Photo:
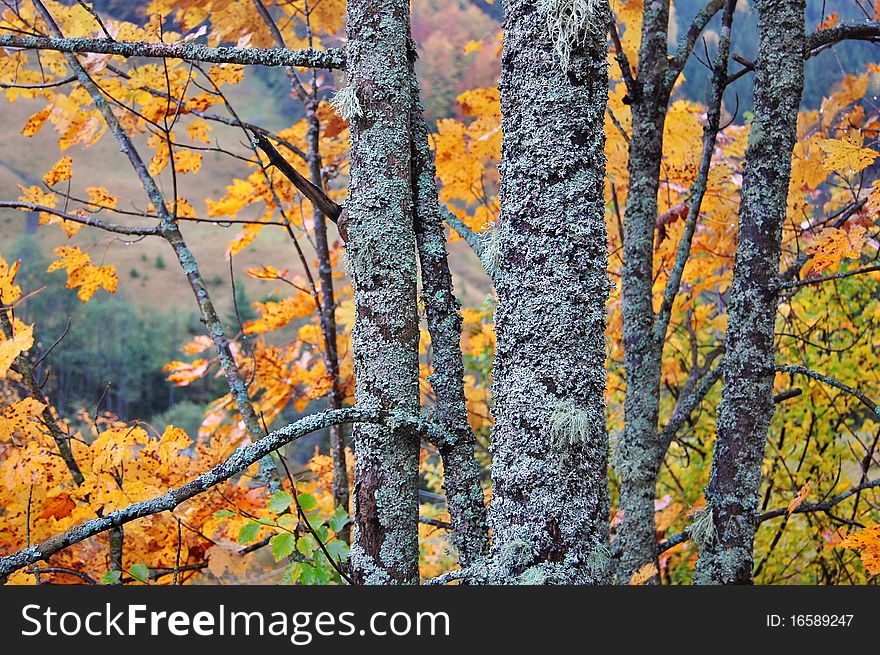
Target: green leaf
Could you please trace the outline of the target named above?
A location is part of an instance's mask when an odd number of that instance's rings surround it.
[[[149,579],[150,571],[149,567],[143,563],[139,563],[132,566],[128,572],[134,579],[140,582],[146,583]]]
[[[277,523],[278,526],[286,530],[295,530],[297,526],[299,521],[297,517],[292,514],[284,514],[278,518]]]
[[[255,541],[261,529],[261,525],[257,522],[251,521],[243,525],[239,533],[238,540],[240,544],[245,545]]]
[[[339,561],[345,561],[348,559],[350,550],[348,545],[343,541],[339,540],[335,540],[326,544],[326,549],[333,559]]]
[[[317,569],[313,566],[303,561],[300,565],[301,574],[299,579],[303,585],[308,585],[315,584]]]
[[[268,508],[274,513],[279,514],[288,509],[293,502],[293,497],[285,491],[279,491],[271,496],[268,503]]]
[[[318,544],[312,535],[305,535],[297,541],[296,547],[299,552],[306,557],[310,557],[318,548]]]
[[[228,509],[221,509],[214,514],[214,518],[217,519],[228,518],[236,516],[236,513]]]
[[[282,584],[295,584],[300,578],[303,572],[302,566],[302,562],[291,562],[285,569],[282,580]]]
[[[303,493],[298,495],[299,504],[303,511],[305,512],[309,511],[317,506],[317,502],[312,495],[307,493]]]
[[[329,526],[335,533],[339,533],[349,521],[349,516],[346,510],[341,507],[343,506],[338,506],[334,515],[329,522]]]
[[[271,550],[276,562],[290,556],[294,551],[296,547],[296,539],[295,535],[288,533],[282,533],[271,537],[270,542]]]
[[[100,584],[111,585],[117,583],[121,577],[121,571],[112,570],[105,573],[100,579]]]

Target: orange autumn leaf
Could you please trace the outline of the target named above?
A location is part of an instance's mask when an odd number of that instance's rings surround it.
[[[866,228],[860,225],[856,225],[848,230],[831,227],[824,229],[807,248],[807,252],[814,255],[810,267],[810,272],[836,269],[844,259],[860,257],[866,241]]]
[[[21,134],[26,137],[32,137],[39,132],[51,114],[52,108],[53,107],[49,106],[31,116],[22,129]]]
[[[101,287],[111,293],[115,293],[118,285],[118,277],[114,266],[108,265],[98,267],[92,264],[89,255],[81,251],[78,247],[62,246],[55,249],[54,252],[60,259],[54,262],[48,267],[47,271],[51,272],[62,269],[66,269],[68,277],[66,288],[77,289],[77,297],[85,304]]]
[[[263,333],[279,329],[287,325],[295,318],[303,318],[311,315],[315,308],[314,299],[306,293],[299,293],[278,302],[255,303],[261,318],[250,321],[244,325],[244,332],[248,334]]]
[[[69,516],[76,506],[75,502],[71,498],[69,494],[62,493],[57,495],[47,498],[44,504],[44,508],[42,513],[38,515],[38,519],[54,518],[61,519]]]
[[[285,278],[289,270],[280,271],[272,265],[265,265],[259,268],[252,268],[246,269],[245,273],[251,277],[256,279],[269,280],[281,280]]]
[[[656,564],[652,563],[648,563],[643,566],[637,571],[633,575],[630,580],[630,585],[635,585],[633,586],[641,585],[658,575],[658,570]]]
[[[811,490],[811,484],[808,482],[801,487],[796,496],[789,504],[786,510],[786,514],[790,515],[802,504],[809,494]]]
[[[834,12],[825,17],[825,18],[817,27],[817,31],[826,30],[831,28],[838,24],[839,20],[839,12]]]
[[[72,176],[72,167],[73,161],[70,156],[63,156],[53,167],[52,169],[43,176],[43,180],[46,185],[51,187],[59,182],[69,180]]]
[[[862,561],[866,569],[873,575],[880,575],[880,525],[874,525],[852,534],[848,536],[838,544],[840,547],[859,550]]]
[[[85,189],[88,195],[89,204],[99,208],[114,209],[117,205],[117,201],[116,197],[110,194],[106,188],[102,187],[88,187]]]
[[[202,159],[201,154],[193,151],[186,150],[180,151],[174,153],[174,170],[178,173],[196,173],[201,169]]]
[[[0,412],[0,443],[7,442],[15,436],[24,439],[37,438],[41,433],[41,426],[38,419],[47,406],[32,398],[26,398],[3,408]]]
[[[171,382],[175,383],[178,386],[187,386],[204,375],[210,364],[209,360],[203,359],[198,359],[190,363],[178,361],[169,362],[162,370],[171,374],[166,378]]]

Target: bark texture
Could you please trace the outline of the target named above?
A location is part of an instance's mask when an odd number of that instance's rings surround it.
[[[461,348],[461,325],[460,305],[454,293],[452,276],[448,265],[445,230],[440,214],[434,158],[430,149],[428,128],[423,116],[417,77],[412,69],[412,156],[415,227],[421,271],[422,295],[431,341],[431,357],[432,371],[429,381],[436,397],[436,417],[450,436],[437,444],[443,461],[446,498],[452,526],[451,539],[458,553],[460,565],[464,568],[475,564],[487,554],[489,544],[484,496],[480,480],[480,466],[475,456],[475,439],[468,422],[464,382],[464,367]]]
[[[620,524],[612,547],[617,582],[626,584],[645,565],[658,562],[654,504],[659,473],[675,428],[658,433],[659,406],[663,351],[673,306],[687,261],[705,190],[719,126],[728,62],[731,24],[736,0],[710,0],[694,19],[672,56],[667,56],[670,10],[669,0],[658,0],[645,4],[637,75],[628,82],[633,117],[628,166],[629,186],[625,220],[622,283],[623,346],[626,381],[624,434],[615,458],[615,468],[620,478]],[[691,188],[686,223],[660,309],[655,316],[653,306],[654,231],[658,215],[657,197],[661,170],[665,117],[672,89],[701,31],[724,4],[725,9],[715,62],[700,164],[696,180]],[[687,419],[678,410],[690,406],[690,388],[682,397],[670,421]],[[629,64],[620,50],[617,59],[626,72]],[[693,373],[700,371],[695,360]],[[647,583],[658,583],[656,576]]]
[[[663,146],[663,133],[669,90],[666,80],[669,0],[658,0],[645,4],[636,88],[632,100],[632,137],[629,150],[628,171],[629,186],[625,220],[622,279],[622,304],[624,363],[627,384],[624,403],[625,421],[624,433],[615,457],[615,469],[620,477],[620,509],[622,518],[613,546],[616,580],[621,583],[627,583],[642,566],[657,560],[657,544],[654,519],[654,503],[657,479],[662,461],[658,432],[659,390],[661,375],[662,339],[658,342],[654,335],[653,284],[653,240],[658,211],[657,197]]]
[[[607,437],[604,414],[605,305],[608,290],[603,184],[605,166],[603,120],[608,91],[606,35],[610,16],[607,2],[596,2],[585,23],[568,33],[555,32],[549,25],[562,23],[550,12],[571,10],[570,3],[505,1],[505,30],[501,88],[504,139],[502,157],[500,259],[495,281],[498,296],[496,361],[494,370],[493,495],[489,513],[493,540],[488,576],[490,582],[536,584],[601,582],[608,578],[608,534]],[[560,57],[559,38],[569,39],[570,57]]]
[[[416,306],[416,257],[412,210],[410,114],[412,99],[407,51],[409,32],[409,0],[349,0],[347,10],[349,85],[357,95],[361,109],[351,122],[350,186],[347,208],[348,255],[354,288],[356,312],[352,335],[358,406],[370,409],[391,409],[415,415],[419,410],[418,321]],[[418,582],[418,470],[419,439],[410,427],[359,426],[355,429],[356,465],[354,496],[354,531],[351,560],[355,581],[364,584],[414,584]]]
[[[706,493],[708,510],[712,512],[716,537],[702,544],[695,577],[695,583],[743,584],[752,582],[754,536],[758,525],[759,491],[765,444],[773,410],[772,385],[774,365],[774,327],[778,297],[777,280],[791,168],[791,156],[796,137],[797,112],[804,84],[804,0],[756,0],[760,40],[755,82],[755,109],[746,156],[733,283],[730,290],[730,305],[724,365],[724,384],[717,422],[717,434],[711,479]]]

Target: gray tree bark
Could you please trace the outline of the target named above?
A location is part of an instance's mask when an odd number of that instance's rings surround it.
[[[420,102],[418,80],[412,68],[412,155],[415,228],[421,272],[422,294],[431,341],[432,373],[429,380],[436,397],[436,417],[449,436],[437,444],[443,462],[445,491],[452,529],[450,538],[458,553],[460,566],[466,568],[480,561],[488,552],[489,543],[484,495],[480,481],[480,466],[475,456],[475,437],[468,424],[461,342],[462,321],[447,258],[445,229],[440,214],[434,158],[430,149],[428,129]]]
[[[760,38],[755,81],[755,108],[746,157],[733,281],[731,287],[722,397],[717,420],[717,433],[711,478],[706,492],[707,510],[712,512],[715,537],[703,542],[695,576],[695,583],[751,583],[754,538],[758,523],[759,491],[765,444],[773,412],[772,385],[774,366],[774,328],[778,297],[777,282],[791,168],[791,157],[796,138],[797,112],[804,86],[805,0],[756,0]]]
[[[669,0],[645,3],[639,58],[638,87],[632,98],[632,137],[629,150],[628,171],[629,186],[625,220],[622,279],[622,306],[624,361],[627,384],[624,403],[624,434],[615,457],[615,468],[621,480],[619,509],[622,518],[613,546],[615,576],[620,583],[628,583],[634,572],[657,558],[657,544],[654,519],[654,504],[657,478],[662,460],[658,434],[659,399],[662,347],[654,338],[653,281],[653,238],[658,212],[657,199],[663,143],[662,139],[669,93],[666,83]]]
[[[674,84],[701,30],[722,5],[724,0],[710,0],[696,18],[673,56],[668,55],[669,0],[658,0],[644,5],[638,72],[627,81],[632,110],[632,135],[629,147],[628,171],[629,185],[625,215],[622,280],[622,304],[624,364],[626,378],[624,434],[614,458],[615,469],[620,479],[620,502],[621,521],[612,546],[615,576],[619,583],[625,584],[645,565],[657,562],[658,550],[654,517],[654,503],[659,472],[669,444],[658,431],[660,390],[663,351],[671,308],[678,290],[678,279],[671,278],[660,314],[656,316],[653,307],[654,234],[658,215],[657,199],[663,151],[663,134],[667,108]],[[721,40],[715,66],[714,94],[710,106],[699,179],[704,183],[693,187],[689,204],[688,226],[691,237],[698,215],[719,124],[720,108],[725,81],[718,78],[726,73],[730,32]],[[689,255],[690,239],[682,243],[676,267],[680,276]],[[618,60],[627,78],[629,65],[624,55],[618,53]],[[728,29],[733,10],[731,5],[725,19]],[[658,583],[656,576],[647,583]]]
[[[497,583],[595,583],[608,579],[608,529],[607,438],[604,413],[605,305],[608,289],[603,189],[605,163],[603,121],[608,92],[606,35],[610,16],[607,2],[597,2],[584,24],[555,31],[550,27],[570,3],[534,3],[527,0],[505,1],[505,29],[501,89],[503,139],[499,260],[495,281],[498,298],[496,359],[494,368],[493,493],[489,516],[493,539],[488,579]]]
[[[416,256],[412,206],[410,115],[412,99],[407,51],[410,17],[408,0],[350,0],[347,7],[348,79],[361,107],[351,122],[350,184],[347,211],[348,255],[354,288],[356,313],[352,337],[359,407],[394,410],[416,415],[419,409],[418,320],[416,305]],[[365,584],[416,584],[418,580],[418,436],[407,426],[388,428],[360,425],[354,431],[356,462],[354,497],[354,530],[351,559],[355,581]]]

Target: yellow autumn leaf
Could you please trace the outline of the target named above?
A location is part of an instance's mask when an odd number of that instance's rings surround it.
[[[85,189],[88,194],[89,204],[99,208],[103,208],[112,209],[116,207],[118,202],[115,196],[111,195],[105,187],[89,187]]]
[[[31,116],[22,129],[21,134],[26,137],[32,137],[38,133],[44,125],[52,111],[52,107],[49,106]]]
[[[15,278],[20,266],[20,261],[17,261],[10,265],[0,256],[0,304],[8,305],[18,300],[21,296],[21,288],[14,283]]]
[[[168,363],[162,370],[170,373],[167,378],[171,382],[178,386],[188,386],[194,381],[201,378],[208,369],[210,365],[210,361],[205,359],[198,359],[192,362],[173,361]]]
[[[189,124],[186,129],[188,136],[194,141],[199,141],[207,144],[211,142],[209,134],[211,130],[210,125],[205,121],[201,119],[196,119]]]
[[[98,267],[92,264],[90,257],[87,253],[83,253],[78,247],[62,246],[55,249],[54,253],[60,258],[48,267],[47,271],[51,272],[62,269],[66,269],[68,277],[66,288],[78,289],[77,296],[84,303],[88,301],[100,287],[111,293],[115,293],[118,283],[118,277],[114,266],[108,265]]]
[[[807,248],[807,252],[814,255],[808,272],[820,271],[837,268],[843,259],[859,257],[866,241],[866,229],[860,225],[856,225],[848,230],[831,227],[824,229]]]
[[[69,180],[72,176],[72,165],[73,161],[70,156],[63,156],[53,167],[50,171],[45,174],[43,178],[44,183],[48,186],[52,186],[59,182]]]
[[[464,54],[470,54],[476,52],[482,51],[483,44],[481,41],[471,40],[464,45],[463,50]]]
[[[187,150],[174,152],[174,170],[178,173],[196,173],[201,169],[202,158],[200,153]]]
[[[15,435],[26,440],[41,434],[41,427],[37,419],[47,406],[31,398],[26,398],[3,408],[0,412],[0,442],[9,442]]]
[[[254,303],[262,318],[247,322],[244,326],[245,334],[263,333],[279,329],[287,325],[295,318],[302,318],[311,315],[315,309],[314,299],[309,295],[304,293],[298,293],[294,296],[286,298],[278,302]]]
[[[658,575],[657,565],[653,563],[648,563],[643,566],[633,574],[630,581],[630,585],[641,585]]]
[[[215,65],[211,67],[208,74],[217,85],[224,84],[237,84],[244,78],[244,65],[225,63]]]
[[[850,170],[857,173],[870,165],[880,154],[872,149],[862,147],[862,136],[854,133],[847,134],[843,139],[829,139],[821,143],[820,146],[824,153],[823,166],[827,172]]]
[[[280,271],[272,265],[265,265],[260,268],[254,268],[246,269],[245,273],[251,277],[256,279],[271,280],[284,279],[288,272],[286,269],[284,271]]]
[[[11,339],[4,339],[0,333],[0,379],[5,378],[10,368],[18,356],[32,347],[34,342],[33,335],[33,327],[29,325],[24,325],[16,322],[15,330]]]
[[[98,267],[90,264],[69,273],[67,287],[77,289],[77,297],[84,303],[88,301],[98,289],[103,288],[110,293],[116,293],[118,282],[118,277],[114,266],[107,265]]]

